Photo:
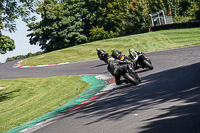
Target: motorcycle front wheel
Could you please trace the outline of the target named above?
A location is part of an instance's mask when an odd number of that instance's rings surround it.
[[[151,63],[145,59],[144,58],[143,63],[146,67],[147,68],[151,70],[153,70],[153,67]]]
[[[140,81],[138,79],[137,81],[136,75],[128,73],[125,73],[124,76],[125,79],[131,83],[135,85],[138,85]]]

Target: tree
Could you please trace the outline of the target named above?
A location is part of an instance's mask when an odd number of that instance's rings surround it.
[[[8,51],[10,51],[14,49],[15,47],[14,42],[10,37],[3,35],[2,34],[2,30],[7,30],[10,32],[14,32],[16,29],[15,20],[21,17],[23,21],[28,22],[31,20],[35,20],[35,17],[30,17],[30,13],[33,12],[34,12],[34,8],[37,1],[35,0],[1,0],[0,3],[0,52],[1,54],[5,54]]]
[[[149,12],[147,3],[143,0],[100,0],[98,4],[97,17],[97,22],[95,26],[90,30],[90,39],[93,40],[98,40],[104,38],[110,38],[129,34],[134,32],[140,29],[144,28],[148,26],[150,21]]]
[[[8,51],[10,51],[15,48],[14,42],[15,41],[11,39],[11,38],[7,36],[1,35],[1,31],[0,34],[0,54],[4,54]],[[1,22],[0,25],[0,31],[3,27],[3,25]]]
[[[15,48],[14,41],[14,40],[7,36],[1,35],[0,36],[0,53],[3,54],[4,54],[8,51],[10,51],[14,49]]]
[[[60,2],[57,0],[44,0],[44,1],[39,7],[37,10],[38,13],[41,13],[42,20],[41,21],[36,23],[32,23],[28,25],[29,29],[29,31],[33,31],[32,33],[27,36],[30,37],[30,44],[34,45],[38,45],[42,47],[40,48],[46,51],[44,52],[47,52],[76,45],[80,44],[87,41],[87,37],[84,34],[84,20],[83,16],[85,16],[86,10],[84,9],[85,1],[83,0],[62,0],[64,1]]]
[[[197,4],[199,8],[198,11],[195,12],[195,18],[198,20],[200,20],[200,1],[198,1]]]
[[[90,31],[90,40],[98,40],[104,38],[109,38],[116,37],[120,35],[126,34],[127,27],[131,26],[128,24],[130,24],[128,18],[129,20],[130,14],[129,10],[130,8],[130,2],[133,0],[99,0],[97,3],[98,9],[96,13],[96,22],[92,29]],[[100,32],[102,33],[99,33]]]
[[[197,1],[193,0],[156,0],[152,1],[142,0],[44,0],[36,11],[42,16],[42,20],[36,23],[34,22],[29,24],[29,31],[33,31],[28,36],[32,45],[38,45],[47,52],[68,47],[76,45],[81,44],[89,40],[90,41],[103,39],[116,37],[129,34],[142,29],[149,27],[151,22],[149,14],[151,14],[163,10],[167,14],[173,15],[174,17],[182,15],[187,15],[199,17],[199,5],[191,3]],[[194,4],[195,6],[191,8]]]
[[[16,29],[15,23],[15,19],[19,19],[17,18],[21,17],[23,21],[28,22],[31,20],[35,20],[35,17],[30,17],[30,14],[34,12],[35,10],[36,5],[37,7],[38,1],[36,0],[1,0],[0,3],[0,21],[3,25],[3,28],[10,31],[10,32],[14,32]]]

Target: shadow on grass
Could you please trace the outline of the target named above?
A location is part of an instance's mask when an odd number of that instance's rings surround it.
[[[14,96],[12,96],[15,92],[19,92],[20,90],[21,89],[16,89],[18,90],[14,90],[9,92],[0,92],[0,102],[2,102],[6,100],[8,100]]]
[[[143,117],[139,122],[141,126],[137,128],[139,128],[141,133],[154,133],[158,132],[167,133],[172,132],[177,133],[200,132],[200,73],[200,63],[190,65],[169,70],[168,70],[150,75],[142,78],[143,79],[143,83],[137,87],[133,86],[126,86],[122,88],[115,89],[105,97],[100,100],[94,104],[81,109],[77,112],[82,116],[77,117],[77,119],[82,118],[88,118],[97,117],[92,121],[87,123],[86,125],[90,125],[104,120],[109,121],[115,121],[127,115],[139,112],[147,111],[153,111],[157,109],[161,110],[162,113],[158,114],[154,113],[151,117]],[[72,111],[69,115],[73,115]]]

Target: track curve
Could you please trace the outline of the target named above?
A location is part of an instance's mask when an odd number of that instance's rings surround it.
[[[142,84],[135,86],[126,85],[126,86],[117,87],[111,92],[93,104],[78,110],[67,113],[54,123],[47,126],[39,130],[35,131],[35,133],[63,133],[67,132],[72,133],[79,133],[77,132],[86,133],[108,133],[112,132],[119,133],[161,133],[159,132],[166,133],[170,132],[177,133],[196,133],[200,132],[199,122],[200,124],[200,54],[200,45],[191,47],[147,53],[147,55],[152,61],[155,69],[151,71],[138,71],[140,77],[142,77]],[[106,67],[103,62],[96,60],[87,62],[75,63],[59,66],[55,66],[40,68],[16,69],[12,68],[13,62],[0,65],[0,78],[15,78],[36,77],[40,77],[64,75],[102,74],[108,74]]]
[[[33,68],[13,68],[13,65],[19,61],[12,61],[7,63],[1,64],[0,65],[0,79],[22,78],[43,77],[53,76],[70,75],[75,75],[96,74],[108,74],[107,70],[106,69],[106,64],[99,60],[91,60],[93,61],[88,61],[82,62],[72,63],[64,65],[54,66],[41,67]],[[147,53],[147,55],[152,61],[156,69],[152,71],[144,73],[144,75],[157,72],[160,71],[166,70],[171,68],[175,68],[183,65],[187,65],[199,62],[199,56],[200,46],[192,46],[194,47],[189,47],[176,49]]]

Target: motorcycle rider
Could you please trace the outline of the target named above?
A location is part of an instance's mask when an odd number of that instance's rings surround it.
[[[97,54],[100,60],[103,60],[106,64],[107,62],[107,58],[109,57],[108,53],[107,53],[103,50],[99,48],[95,49],[97,50]]]
[[[137,69],[138,69],[137,62],[139,55],[140,54],[142,53],[138,51],[136,51],[132,48],[129,48],[129,52],[128,59],[132,61],[134,65],[134,68]]]
[[[138,59],[139,56],[138,55],[142,52],[136,51],[132,48],[129,48],[129,55],[128,56],[124,55],[122,55],[122,52],[114,49],[112,49],[112,53],[111,56],[116,59],[125,60],[127,59],[132,61],[134,66],[134,68],[138,69],[137,68],[137,64],[136,63]]]
[[[111,53],[112,51],[111,56],[116,59],[120,59],[120,58],[122,54],[122,52],[114,49],[114,47],[111,51]]]
[[[97,54],[101,54],[99,53],[103,54],[99,56],[99,58],[108,64],[107,69],[115,78],[115,82],[118,86],[119,85],[123,83],[128,83],[128,81],[126,80],[121,80],[121,76],[120,71],[122,68],[122,67],[126,67],[122,64],[133,63],[127,60],[123,60],[115,59],[114,58],[109,56],[109,54],[104,51],[99,49],[98,47],[97,50]]]
[[[122,83],[127,83],[129,82],[125,80],[121,80],[120,81],[121,77],[120,71],[121,67],[124,67],[120,65],[123,64],[128,63],[126,61],[118,60],[111,57],[109,57],[107,61],[108,63],[107,69],[115,78],[115,82],[118,86],[119,85]]]

